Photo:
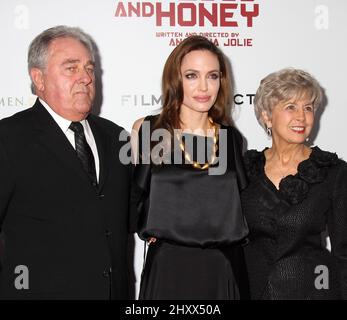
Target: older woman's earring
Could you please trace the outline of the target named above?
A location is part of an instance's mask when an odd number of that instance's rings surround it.
[[[309,141],[309,137],[308,136],[305,140],[307,143]]]
[[[271,128],[267,127],[266,128],[266,132],[269,138],[273,135],[272,134]]]

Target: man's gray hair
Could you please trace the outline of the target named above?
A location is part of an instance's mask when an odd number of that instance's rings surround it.
[[[91,37],[79,28],[77,27],[72,27],[61,25],[47,29],[35,37],[35,38],[31,43],[29,47],[28,54],[28,68],[29,76],[31,68],[37,68],[41,70],[45,69],[47,63],[48,49],[52,41],[58,38],[71,38],[75,39],[83,44],[90,53],[93,62],[95,62],[95,58],[96,54],[94,42]],[[32,82],[31,86],[33,94],[35,92],[35,88],[33,82]]]

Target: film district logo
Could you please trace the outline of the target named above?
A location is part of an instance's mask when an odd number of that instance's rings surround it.
[[[260,6],[257,0],[185,0],[179,1],[117,1],[114,16],[119,19],[147,19],[158,29],[155,33],[155,37],[167,39],[169,46],[176,46],[185,38],[191,35],[201,35],[206,37],[217,46],[232,47],[250,47],[254,46],[254,41],[251,32],[260,13]]]

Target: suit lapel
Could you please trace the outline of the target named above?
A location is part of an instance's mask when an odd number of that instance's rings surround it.
[[[71,174],[76,174],[87,183],[91,185],[89,180],[81,165],[77,156],[75,150],[62,131],[58,125],[55,121],[47,111],[37,99],[37,100],[33,107],[34,117],[34,125],[37,136],[38,141],[47,149],[55,155],[71,172]]]
[[[93,134],[97,148],[98,152],[99,160],[99,190],[101,190],[105,182],[106,178],[108,174],[111,158],[111,140],[108,135],[106,135],[100,126],[96,122],[93,115],[89,115],[87,119]]]

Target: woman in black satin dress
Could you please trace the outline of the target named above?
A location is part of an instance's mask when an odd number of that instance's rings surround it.
[[[132,223],[141,238],[149,244],[141,280],[140,299],[239,299],[248,293],[243,271],[245,270],[242,244],[249,231],[241,211],[239,190],[247,186],[242,161],[242,138],[239,132],[231,126],[227,108],[231,100],[230,78],[223,55],[219,49],[204,37],[193,36],[186,39],[172,51],[165,64],[162,81],[163,97],[163,108],[160,115],[146,117],[135,122],[132,141],[138,156],[137,164],[134,170],[134,179],[132,197]],[[161,143],[154,141],[154,136],[164,132]]]
[[[255,111],[258,121],[272,139],[272,146],[261,151],[251,150],[245,154],[245,163],[250,183],[242,195],[243,210],[246,216],[250,231],[249,243],[245,250],[252,299],[347,299],[347,164],[335,154],[322,150],[317,146],[310,148],[305,145],[314,124],[316,110],[322,102],[322,91],[316,80],[305,71],[294,69],[285,69],[269,75],[262,80],[255,97]],[[331,244],[331,253],[322,242],[322,234],[326,234],[327,229]]]

